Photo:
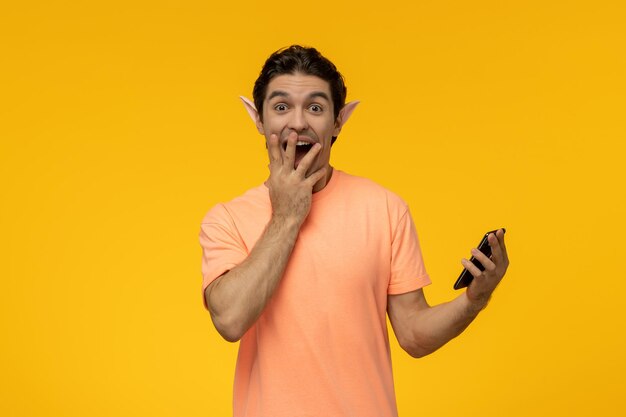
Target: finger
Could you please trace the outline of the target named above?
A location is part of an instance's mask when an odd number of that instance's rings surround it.
[[[505,240],[504,235],[505,235],[504,230],[500,229],[496,234],[500,247],[501,247],[501,251],[506,262],[508,263],[508,255],[505,243]]]
[[[500,264],[504,262],[504,259],[501,246],[500,245],[500,241],[497,236],[497,234],[491,233],[488,238],[489,244],[492,250],[492,259],[496,264]]]
[[[308,177],[307,177],[305,181],[311,188],[319,181],[326,176],[327,171],[327,167],[324,167],[315,172]]]
[[[315,143],[307,153],[302,159],[298,165],[296,171],[304,176],[312,164],[315,158],[321,149],[321,145],[319,143]]]
[[[496,266],[492,260],[483,253],[477,249],[475,248],[471,250],[472,255],[478,260],[487,271],[494,271],[496,267]]]
[[[471,262],[464,258],[460,261],[466,270],[467,269],[474,278],[477,278],[481,276],[483,272]]]
[[[284,164],[294,170],[295,164],[295,152],[297,140],[298,136],[296,132],[292,131],[288,136],[287,140],[287,144],[284,161],[283,160]]]
[[[270,165],[274,164],[279,163],[282,159],[280,151],[280,147],[278,137],[276,134],[271,134],[268,143],[268,148],[270,160]]]

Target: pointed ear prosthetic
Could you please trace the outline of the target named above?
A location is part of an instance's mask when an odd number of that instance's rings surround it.
[[[342,128],[356,108],[360,101],[356,100],[345,104],[343,108],[340,111],[335,124],[335,130],[334,128],[332,143],[334,143]]]
[[[263,134],[262,122],[261,121],[257,110],[253,102],[249,99],[243,96],[238,97],[241,99],[247,112],[255,124],[259,133]]]
[[[356,100],[345,104],[343,108],[340,110],[338,120],[339,118],[339,128],[343,127],[360,102],[360,101]]]

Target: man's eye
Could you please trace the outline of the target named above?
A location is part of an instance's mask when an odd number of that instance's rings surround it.
[[[316,104],[314,104],[309,107],[311,111],[316,112],[321,112],[323,110],[321,106]]]
[[[278,104],[273,108],[278,111],[285,111],[287,110],[287,106],[284,104]]]

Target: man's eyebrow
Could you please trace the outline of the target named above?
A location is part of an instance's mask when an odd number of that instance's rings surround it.
[[[331,101],[329,97],[325,92],[321,91],[316,91],[318,92],[313,92],[308,96],[309,98],[310,99],[319,97],[325,99],[325,100],[330,102]]]
[[[275,90],[269,95],[267,99],[268,101],[275,97],[289,97],[289,94],[283,91],[279,90]]]
[[[317,98],[317,97],[325,99],[325,100],[330,102],[331,101],[329,97],[325,92],[321,91],[317,91],[310,93],[308,96],[309,99]],[[279,90],[274,90],[276,91],[271,92],[267,99],[268,101],[276,97],[282,97],[287,98],[290,96],[287,92]]]

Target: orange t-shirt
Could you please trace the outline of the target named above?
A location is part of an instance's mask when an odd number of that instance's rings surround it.
[[[258,320],[241,338],[234,382],[234,417],[328,417],[339,416],[378,417],[397,416],[386,317],[387,295],[412,291],[431,283],[424,266],[416,232],[407,206],[399,197],[371,181],[335,170],[324,190],[314,194],[310,212],[302,227],[283,276],[273,296]],[[271,216],[271,204],[267,187],[262,185],[225,204],[219,204],[207,213],[201,225],[200,242],[203,249],[203,291],[215,279],[244,260],[262,233]]]

